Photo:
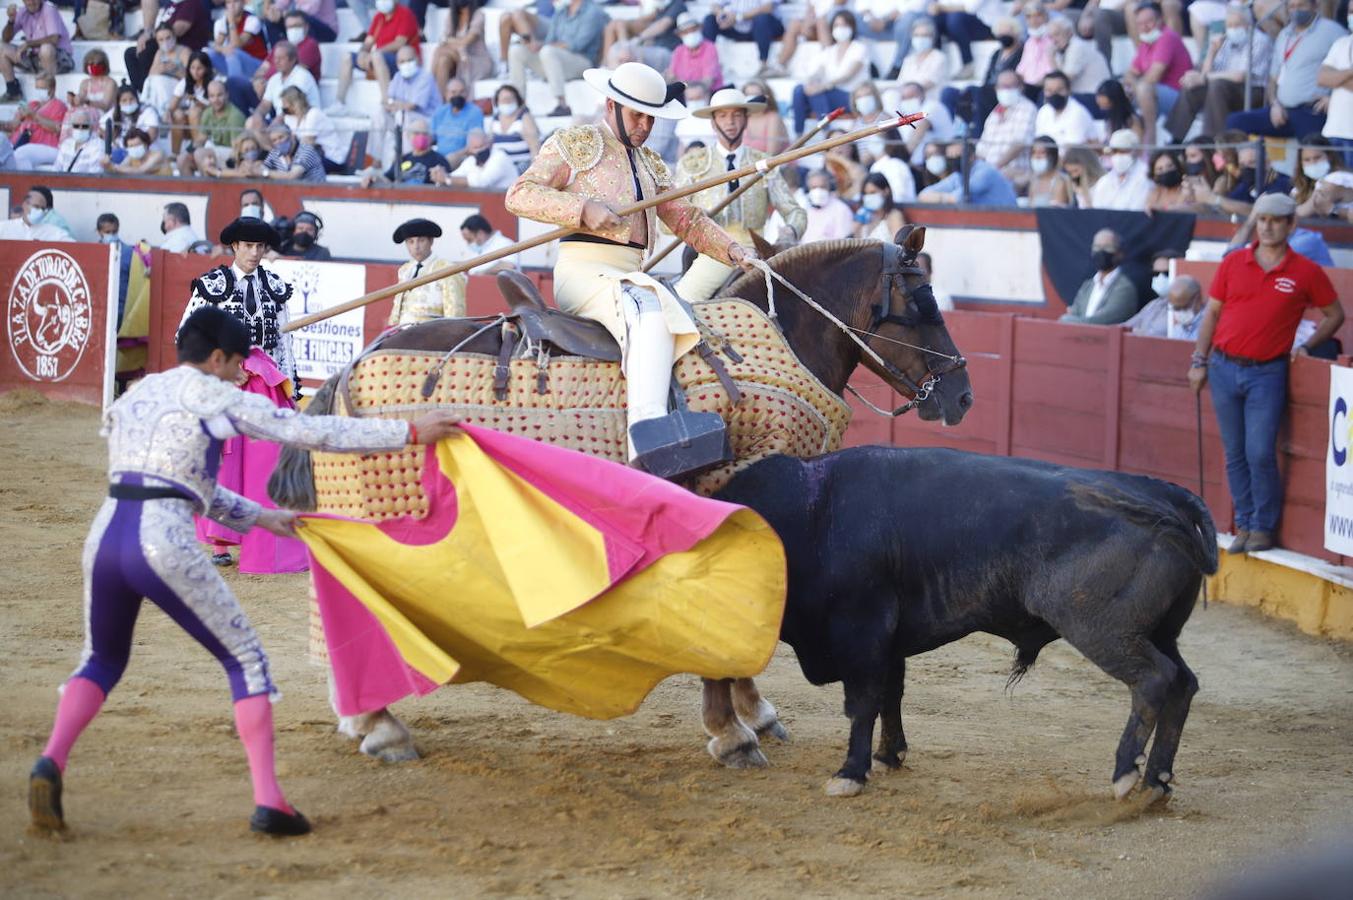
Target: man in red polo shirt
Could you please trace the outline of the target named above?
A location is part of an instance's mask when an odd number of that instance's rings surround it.
[[[1225,451],[1228,481],[1235,509],[1236,537],[1227,552],[1238,553],[1271,549],[1282,503],[1282,486],[1277,466],[1276,445],[1279,426],[1286,401],[1289,361],[1332,337],[1344,321],[1344,313],[1329,278],[1317,264],[1288,247],[1288,238],[1295,225],[1295,202],[1285,194],[1265,194],[1254,204],[1258,242],[1226,256],[1213,279],[1188,377],[1196,393],[1208,380]],[[1306,343],[1293,348],[1297,326],[1309,306],[1319,308],[1324,318]]]
[[[418,52],[421,34],[417,19],[407,6],[394,0],[376,0],[377,13],[373,17],[370,27],[359,51],[343,57],[336,93],[336,102],[325,111],[329,116],[347,115],[345,101],[355,69],[359,69],[379,82],[382,101],[386,98],[392,74],[397,68],[397,52],[407,44]]]

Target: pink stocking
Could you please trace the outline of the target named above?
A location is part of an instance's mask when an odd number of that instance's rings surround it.
[[[289,813],[295,812],[286,801],[275,774],[273,721],[270,700],[267,695],[255,695],[236,702],[234,706],[236,726],[247,755],[251,773],[255,804],[269,807]]]
[[[78,676],[70,679],[66,684],[58,704],[54,727],[42,755],[51,759],[64,772],[71,749],[83,731],[99,712],[106,698],[104,691],[94,681]]]

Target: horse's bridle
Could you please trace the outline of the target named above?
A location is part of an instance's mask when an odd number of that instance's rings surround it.
[[[960,355],[953,355],[879,335],[876,330],[885,323],[913,329],[928,325],[944,325],[929,282],[912,289],[905,283],[905,275],[925,275],[912,258],[905,257],[902,246],[886,241],[881,247],[880,302],[873,304],[870,324],[865,330],[851,329],[864,337],[866,343],[871,338],[917,350],[930,357],[940,357],[944,362],[937,368],[932,368],[928,358],[926,362],[927,375],[919,384],[906,373],[875,352],[874,357],[889,378],[910,397],[906,403],[890,412],[878,407],[848,385],[847,389],[873,411],[881,415],[896,417],[908,412],[926,400],[944,375],[966,367],[966,359]],[[900,313],[895,311],[894,288],[899,288],[903,298],[903,308]]]

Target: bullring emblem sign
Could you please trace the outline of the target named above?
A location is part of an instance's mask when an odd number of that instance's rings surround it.
[[[73,372],[83,356],[89,341],[92,315],[90,289],[81,268],[71,256],[59,250],[46,249],[32,255],[20,268],[14,277],[7,304],[7,327],[10,348],[23,372],[33,380],[55,382],[63,381]]]

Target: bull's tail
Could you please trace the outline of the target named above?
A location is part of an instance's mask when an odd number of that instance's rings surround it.
[[[301,511],[314,511],[318,505],[310,451],[284,445],[280,452],[277,464],[269,480],[267,488],[269,496],[279,507]],[[314,395],[302,414],[309,415],[329,415],[333,413],[338,375],[326,381]]]
[[[1175,508],[1193,527],[1197,551],[1195,558],[1199,568],[1205,575],[1215,574],[1219,567],[1219,560],[1217,536],[1213,519],[1203,500],[1190,490],[1169,482],[1162,482]]]
[[[1145,492],[1131,491],[1107,484],[1101,480],[1077,483],[1070,489],[1079,502],[1087,507],[1115,512],[1163,537],[1183,551],[1203,574],[1210,575],[1217,571],[1219,563],[1215,527],[1210,514],[1201,499],[1186,489],[1162,480],[1133,476],[1133,485],[1147,488]]]

